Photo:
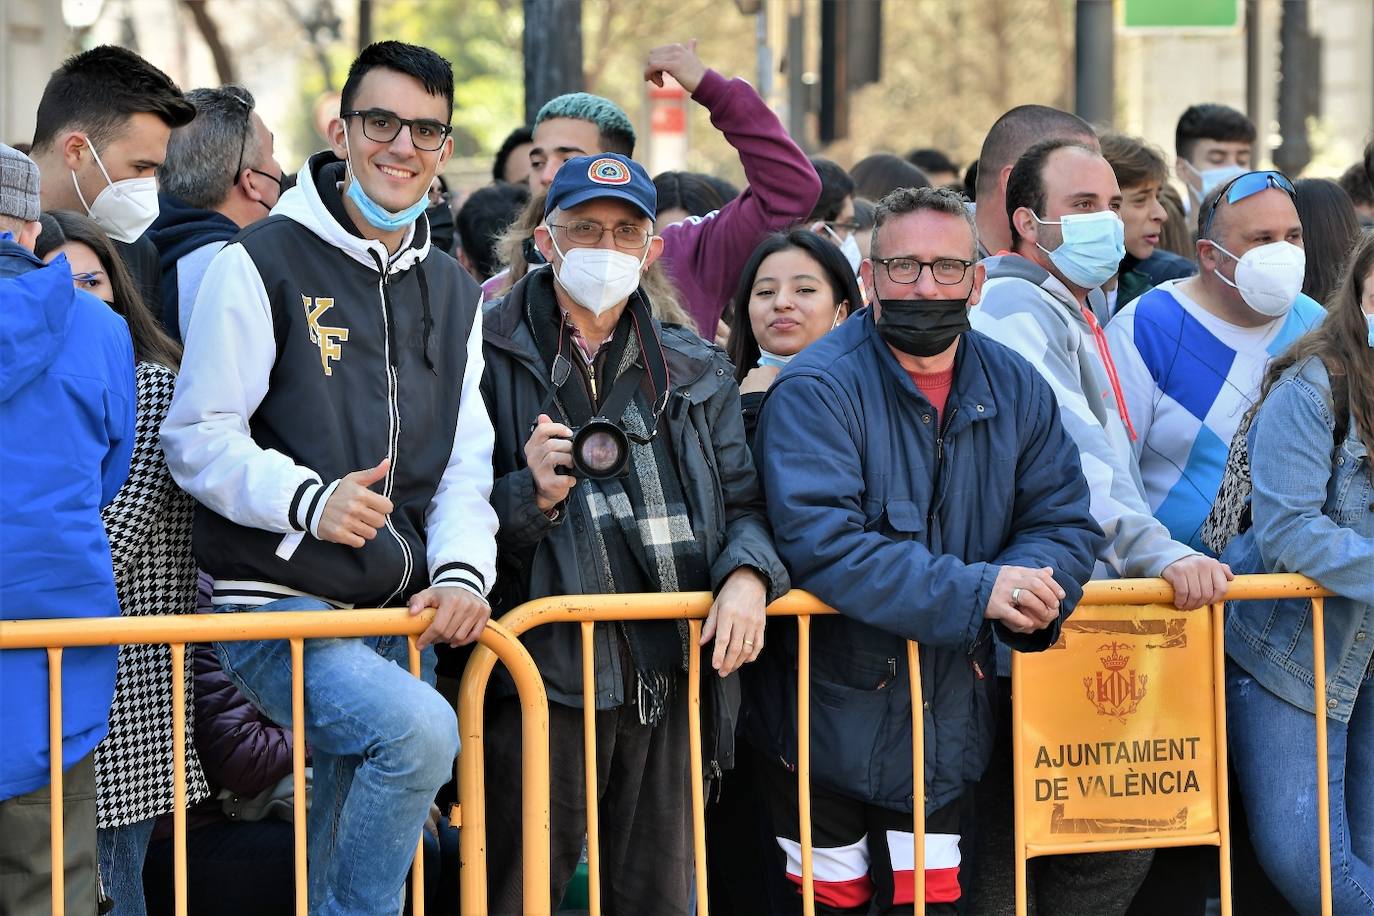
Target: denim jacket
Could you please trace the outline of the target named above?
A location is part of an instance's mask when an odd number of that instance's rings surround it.
[[[1370,459],[1353,416],[1343,442],[1333,445],[1335,423],[1328,374],[1320,359],[1311,357],[1287,370],[1262,404],[1249,433],[1253,527],[1231,543],[1223,557],[1237,573],[1284,572],[1310,576],[1338,596],[1326,600],[1327,716],[1346,723],[1374,655],[1374,491],[1370,477]],[[1277,696],[1315,715],[1311,602],[1299,599],[1231,602],[1226,627],[1227,655]]]

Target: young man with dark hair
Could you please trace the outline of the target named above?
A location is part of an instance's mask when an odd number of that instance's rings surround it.
[[[110,549],[101,514],[128,477],[135,436],[136,399],[133,345],[125,321],[96,297],[75,288],[65,256],[46,265],[32,253],[40,228],[39,170],[34,163],[13,148],[0,144],[0,353],[0,504],[0,620],[118,617],[120,613]],[[62,655],[64,687],[60,747],[49,747],[48,662],[42,649],[0,651],[0,914],[58,911],[61,901],[51,901],[52,868],[64,869],[67,913],[95,913],[97,904],[97,831],[95,747],[106,735],[115,682],[115,647],[67,648]],[[65,862],[51,862],[51,753],[61,758]]]
[[[532,172],[528,155],[533,147],[533,129],[528,126],[521,126],[514,129],[505,139],[493,159],[493,182],[502,182],[528,186]]]
[[[840,248],[857,274],[858,266],[862,258],[855,236],[857,225],[854,215],[854,202],[856,187],[853,177],[834,161],[821,157],[811,157],[811,164],[820,180],[821,193],[806,221],[814,232],[827,236]]]
[[[447,61],[429,49],[387,40],[365,48],[350,68],[338,117],[329,124],[330,149],[311,157],[270,218],[246,230],[216,255],[205,275],[174,400],[161,434],[173,478],[199,501],[194,535],[197,558],[212,577],[217,610],[315,610],[408,605],[412,615],[434,607],[436,617],[418,638],[426,681],[409,675],[405,637],[309,640],[304,654],[305,734],[314,751],[309,892],[312,913],[395,914],[400,908],[402,884],[436,791],[450,776],[458,742],[453,709],[432,687],[435,643],[464,644],[476,639],[491,613],[484,597],[494,578],[496,518],[490,506],[492,431],[479,389],[483,365],[478,288],[453,259],[431,247],[425,213],[429,185],[451,153],[452,72]],[[270,719],[291,722],[291,662],[285,641],[217,643],[223,669]]]
[[[980,256],[986,256],[1008,250],[1012,247],[1012,234],[1005,210],[1005,194],[1011,170],[1020,156],[1033,144],[1048,139],[1071,139],[1095,149],[1098,141],[1090,125],[1072,113],[1041,105],[1022,105],[1011,109],[998,118],[986,136],[977,162],[976,181],[976,217]]]
[[[256,111],[254,97],[240,86],[192,89],[186,96],[197,108],[196,120],[172,131],[165,160],[159,168],[159,215],[146,235],[159,250],[162,274],[162,315],[165,328],[177,339],[184,339],[201,280],[213,256],[241,229],[266,218],[280,197],[284,173],[273,152],[274,137]]]
[[[89,214],[111,237],[154,314],[162,315],[158,252],[144,234],[159,214],[156,171],[164,160],[171,130],[189,124],[195,116],[195,108],[163,72],[124,47],[100,46],[67,59],[51,76],[38,105],[32,155],[43,175],[43,210],[68,209]]]
[[[660,85],[670,75],[710,114],[712,124],[738,152],[749,187],[712,215],[664,227],[662,262],[698,331],[709,339],[729,332],[720,320],[743,267],[756,245],[772,232],[786,228],[810,214],[821,187],[807,158],[757,91],[743,79],[728,79],[704,64],[691,41],[654,47],[646,57],[644,80]],[[554,98],[541,109],[534,125],[534,146],[530,151],[532,192],[536,194],[549,187],[563,162],[575,156],[612,152],[632,157],[636,138],[628,117],[612,101],[583,92]],[[483,286],[490,298],[500,294],[509,284],[500,274]]]
[[[992,668],[992,633],[1022,652],[1051,647],[1088,578],[1103,535],[1089,512],[1089,492],[1048,385],[1025,361],[968,327],[969,308],[978,305],[985,272],[976,261],[973,225],[961,195],[946,189],[895,190],[878,204],[870,259],[863,261],[861,277],[871,304],[797,356],[777,379],[761,414],[756,450],[776,543],[797,587],[808,589],[840,613],[811,621],[814,871],[817,913],[910,913],[914,902],[911,727],[906,640],[919,642],[925,683],[927,735],[936,734],[938,748],[925,766],[925,912],[953,914],[965,904],[974,786],[992,754],[993,721],[987,710],[983,672]],[[769,701],[750,711],[749,736],[772,764],[763,769],[776,835],[791,881],[801,884],[801,838],[798,813],[795,639],[778,639],[754,679]]]
[[[1338,182],[1351,198],[1361,226],[1366,229],[1374,229],[1374,183],[1363,162],[1357,162],[1349,167],[1340,177]]]
[[[1123,197],[1112,168],[1096,148],[1059,138],[1034,144],[1018,159],[1007,181],[1005,207],[1014,235],[1013,252],[987,259],[983,299],[973,316],[974,327],[1021,354],[1050,383],[1066,430],[1078,449],[1091,494],[1091,512],[1108,537],[1098,555],[1097,576],[1162,577],[1173,587],[1176,607],[1189,610],[1221,600],[1231,576],[1229,567],[1172,537],[1168,528],[1153,516],[1141,486],[1135,451],[1139,430],[1133,422],[1104,331],[1105,299],[1101,287],[1115,275],[1126,252],[1120,210]],[[1031,863],[1032,887],[1041,912],[1123,914],[1150,865],[1151,850],[1049,858]],[[982,790],[998,802],[979,807],[980,823],[988,826],[988,842],[981,847],[977,912],[1000,912],[1010,905],[1012,876],[1010,837],[1010,730],[1000,733],[1001,748]],[[1010,679],[1000,683],[1000,702],[1010,710]],[[1005,662],[998,673],[1010,675]]]
[[[1188,190],[1189,213],[1195,212],[1200,202],[1216,187],[1250,168],[1257,134],[1255,125],[1246,115],[1229,106],[1213,103],[1204,103],[1188,107],[1180,117],[1175,131],[1176,175]]]
[[[1162,228],[1170,217],[1160,198],[1161,191],[1168,178],[1168,170],[1163,155],[1139,138],[1109,133],[1100,137],[1101,154],[1112,168],[1122,193],[1122,205],[1119,214],[1123,223],[1126,254],[1122,261],[1115,281],[1110,281],[1104,288],[1108,301],[1108,313],[1113,314],[1163,280],[1192,276],[1198,270],[1192,261],[1159,248]]]

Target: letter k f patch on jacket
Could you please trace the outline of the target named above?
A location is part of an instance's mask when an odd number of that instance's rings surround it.
[[[342,353],[341,344],[349,339],[349,329],[341,327],[333,327],[321,324],[320,320],[334,305],[334,299],[322,297],[312,298],[302,294],[302,301],[306,313],[310,338],[319,348],[321,363],[325,376],[332,375],[331,363],[341,359]]]

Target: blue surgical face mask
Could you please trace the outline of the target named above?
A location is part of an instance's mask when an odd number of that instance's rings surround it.
[[[1236,177],[1250,170],[1245,167],[1233,164],[1200,170],[1186,160],[1183,160],[1190,170],[1198,177],[1199,185],[1198,196],[1199,200],[1205,199],[1212,190]]]
[[[757,366],[762,367],[772,367],[783,368],[794,358],[796,354],[786,355],[775,354],[760,347],[760,355]]]
[[[1061,227],[1062,243],[1052,251],[1037,243],[1037,247],[1047,255],[1052,263],[1070,282],[1084,289],[1093,289],[1101,286],[1116,274],[1125,255],[1124,226],[1115,212],[1108,210],[1099,212],[1067,215],[1058,221],[1043,220],[1032,212],[1033,218],[1042,225],[1054,224]]]
[[[349,148],[347,128],[345,125],[345,142],[350,179],[345,193],[368,223],[377,229],[384,231],[395,231],[405,229],[415,222],[429,206],[427,188],[415,203],[400,211],[389,211],[369,197],[363,189],[355,171],[351,164],[351,152]]]
[[[1371,349],[1374,349],[1374,314],[1367,314],[1365,316],[1368,327],[1368,344]]]

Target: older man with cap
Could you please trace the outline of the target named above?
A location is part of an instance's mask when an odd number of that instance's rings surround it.
[[[716,594],[700,642],[712,644],[706,700],[704,753],[708,774],[731,764],[737,688],[731,674],[763,649],[765,604],[788,590],[788,580],[772,544],[745,438],[737,387],[725,356],[687,330],[658,324],[639,280],[661,253],[663,240],[652,233],[657,193],[643,167],[621,154],[570,158],[555,176],[534,241],[551,265],[527,273],[484,317],[484,394],[496,435],[493,500],[498,518],[498,575],[491,597],[494,614],[547,595],[711,590]],[[691,885],[687,687],[688,629],[681,620],[595,624],[594,693],[603,892],[613,912],[686,913]],[[558,903],[579,859],[586,830],[581,649],[578,627],[542,627],[523,637],[544,678],[549,697],[553,784],[551,902]],[[520,715],[508,681],[495,688],[488,714],[488,847],[493,912],[522,913],[518,787]]]
[[[134,357],[125,322],[100,300],[75,288],[65,256],[46,265],[31,252],[39,230],[39,170],[31,159],[0,143],[0,344],[0,562],[0,620],[119,616],[109,544],[99,515],[128,477],[135,422]],[[42,649],[0,651],[0,913],[47,912],[51,902],[48,665]],[[66,905],[68,912],[94,913],[97,903],[94,747],[105,736],[115,680],[116,650],[112,647],[66,649],[63,656],[62,770]]]

